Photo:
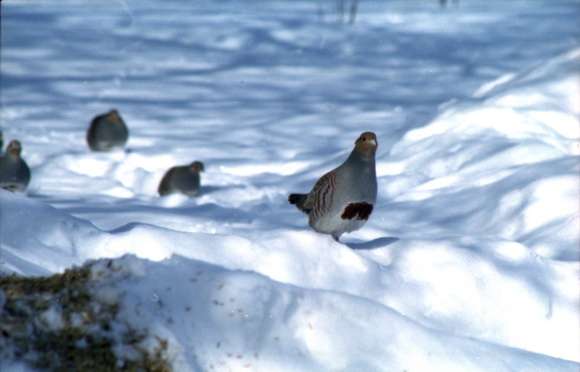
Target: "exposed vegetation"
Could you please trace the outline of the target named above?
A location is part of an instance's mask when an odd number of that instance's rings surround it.
[[[331,15],[334,13],[336,22],[340,24],[353,24],[356,22],[359,6],[360,0],[335,0],[333,9],[325,9],[324,1],[318,1],[318,16],[320,20],[324,20],[327,12]]]
[[[45,277],[21,277],[16,275],[0,277],[0,360],[15,360],[22,361],[40,370],[57,371],[99,372],[103,371],[138,371],[167,372],[171,370],[166,354],[167,345],[166,341],[157,339],[157,347],[153,350],[144,346],[145,340],[149,337],[145,331],[133,329],[125,322],[118,319],[119,307],[117,301],[105,301],[94,295],[97,284],[91,277],[91,264],[78,268],[73,268],[63,273]]]

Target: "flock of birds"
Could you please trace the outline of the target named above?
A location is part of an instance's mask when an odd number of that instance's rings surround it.
[[[87,132],[86,138],[88,146],[93,152],[108,152],[124,148],[129,138],[129,131],[127,126],[117,110],[112,110],[107,113],[96,116],[91,122]],[[31,179],[30,168],[21,156],[22,148],[21,143],[17,140],[12,140],[8,145],[4,154],[0,156],[0,188],[14,192],[25,192]],[[166,173],[160,183],[158,191],[161,196],[177,193],[181,193],[190,196],[195,196],[199,193],[200,185],[200,174],[204,169],[204,164],[198,160],[189,165],[172,167]],[[0,130],[0,149],[3,148],[3,136]]]
[[[309,193],[300,194],[296,193],[290,194],[288,198],[289,203],[294,205],[301,211],[308,215],[309,224],[315,231],[331,235],[337,242],[342,234],[360,229],[371,215],[377,196],[377,184],[375,166],[375,155],[378,144],[376,135],[371,132],[364,132],[359,136],[349,157],[339,166],[321,177]],[[129,129],[116,109],[94,117],[91,122],[86,135],[87,144],[92,151],[107,152],[124,148],[129,138]],[[12,140],[8,145],[4,154],[0,155],[0,188],[14,192],[25,192],[31,179],[31,170],[21,155],[22,147],[18,140]],[[164,175],[158,187],[159,196],[164,196],[177,193],[192,197],[197,196],[200,191],[200,173],[204,171],[204,164],[198,160],[188,165],[171,167]],[[3,147],[3,138],[0,130],[0,151]]]

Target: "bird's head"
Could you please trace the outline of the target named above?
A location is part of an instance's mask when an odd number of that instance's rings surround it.
[[[106,116],[109,122],[115,124],[121,123],[122,121],[122,120],[119,113],[117,109],[113,109],[109,111]]]
[[[194,171],[199,172],[203,172],[205,169],[204,164],[200,161],[194,161],[194,162],[190,164],[190,168]]]
[[[377,138],[374,132],[363,132],[358,138],[355,143],[355,149],[358,153],[367,158],[375,157],[374,155],[378,146]]]
[[[11,155],[14,156],[19,157],[21,153],[22,149],[21,143],[17,140],[12,140],[8,145],[6,149],[6,152]]]

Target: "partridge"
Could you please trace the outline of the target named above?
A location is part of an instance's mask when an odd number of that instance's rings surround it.
[[[176,166],[169,169],[162,179],[158,188],[158,192],[160,196],[163,196],[175,193],[181,193],[191,197],[195,196],[199,193],[200,185],[200,172],[204,171],[204,164],[198,160],[189,165],[183,166]]]
[[[317,232],[330,234],[337,242],[342,234],[360,229],[367,221],[373,210],[377,195],[377,185],[375,165],[375,154],[378,145],[376,135],[371,132],[363,132],[356,141],[354,149],[343,164],[322,176],[316,183],[311,191],[307,194],[290,194],[288,199],[290,204],[294,204],[300,210],[307,214],[309,218],[309,225]]]
[[[5,153],[0,158],[0,188],[12,191],[17,191],[21,192],[25,191],[30,181],[31,175],[29,167],[21,157],[22,146],[18,140],[12,140],[8,145]]]
[[[97,116],[92,120],[86,136],[87,142],[91,150],[96,151],[109,151],[124,147],[128,139],[129,133],[128,128],[117,110],[111,110],[110,112]]]

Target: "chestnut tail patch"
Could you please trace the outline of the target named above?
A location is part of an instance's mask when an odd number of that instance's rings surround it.
[[[351,203],[347,205],[343,212],[341,216],[342,219],[354,219],[367,220],[372,212],[373,208],[373,205],[365,202],[359,203]]]

